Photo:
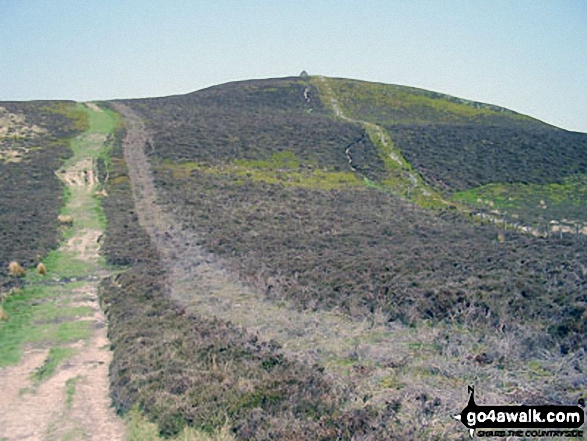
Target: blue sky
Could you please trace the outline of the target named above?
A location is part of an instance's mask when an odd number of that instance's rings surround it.
[[[297,75],[304,69],[310,73],[421,87],[461,97],[504,106],[567,129],[587,132],[587,0],[444,0],[440,1],[350,0],[295,1],[245,0],[141,0],[0,0],[0,100],[57,99],[83,100],[155,96],[184,93],[233,80]]]

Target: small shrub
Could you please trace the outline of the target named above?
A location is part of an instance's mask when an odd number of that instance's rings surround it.
[[[45,265],[43,263],[39,263],[37,266],[37,270],[40,275],[45,275],[47,274],[47,270]]]
[[[18,262],[14,261],[9,264],[9,272],[11,276],[19,277],[23,277],[25,272],[23,268]]]

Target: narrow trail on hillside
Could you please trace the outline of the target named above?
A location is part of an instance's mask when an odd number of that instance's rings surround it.
[[[50,347],[71,350],[73,355],[56,368],[55,372],[42,381],[34,380],[32,375],[48,363],[50,351],[48,344],[26,349],[19,364],[0,370],[0,440],[53,440],[78,439],[102,441],[122,440],[125,432],[125,426],[112,407],[109,392],[109,367],[111,360],[110,343],[107,337],[107,323],[98,303],[98,286],[100,279],[108,274],[101,264],[99,258],[99,244],[96,239],[104,231],[99,222],[94,195],[97,183],[93,161],[106,143],[106,133],[94,132],[90,126],[89,130],[73,140],[74,156],[56,173],[69,189],[71,195],[66,207],[73,220],[72,235],[56,252],[57,260],[63,263],[59,266],[55,264],[54,272],[48,271],[57,295],[48,299],[59,308],[82,308],[90,313],[67,318],[73,322],[87,322],[87,337]],[[98,112],[95,105],[87,105],[88,112]],[[60,271],[66,271],[69,277],[62,277]]]
[[[404,364],[411,356],[410,342],[418,338],[413,331],[398,325],[390,326],[383,317],[372,317],[363,321],[356,321],[336,312],[318,311],[299,311],[282,304],[278,305],[265,299],[263,294],[244,284],[227,271],[223,262],[197,244],[199,239],[193,232],[182,230],[169,212],[159,204],[150,166],[144,150],[149,137],[139,116],[127,106],[117,103],[114,108],[124,116],[127,128],[124,150],[140,224],[148,233],[162,255],[167,277],[168,294],[190,312],[207,317],[217,317],[231,322],[258,336],[261,341],[277,340],[287,356],[311,364],[318,362],[324,365],[331,376],[337,383],[346,387],[353,384],[363,393],[369,391],[373,402],[383,402],[389,398],[389,393],[378,386],[382,378],[389,375],[389,370]],[[356,363],[356,369],[348,368]]]
[[[389,135],[385,129],[377,124],[363,120],[353,118],[346,115],[340,103],[326,77],[318,76],[317,79],[322,91],[323,97],[337,117],[344,121],[362,126],[374,144],[379,146],[384,153],[393,163],[393,168],[388,171],[393,172],[396,185],[402,194],[406,193],[409,198],[412,193],[419,192],[423,198],[429,199],[433,199],[438,202],[448,204],[425,185],[421,178],[414,172],[398,150],[394,148],[393,143]],[[357,171],[352,162],[352,151],[346,148],[345,155],[348,163],[352,170]]]

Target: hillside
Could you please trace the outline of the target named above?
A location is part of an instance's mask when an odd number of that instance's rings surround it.
[[[574,174],[584,171],[587,149],[580,149],[587,135],[567,133],[510,111],[409,88],[328,79],[332,91],[349,118],[335,118],[321,99],[317,81],[293,78],[227,84],[179,97],[126,102],[142,114],[153,134],[147,151],[155,168],[156,183],[186,229],[191,229],[201,237],[207,250],[229,259],[242,276],[264,288],[271,284],[272,296],[289,298],[303,307],[336,306],[351,314],[380,310],[391,318],[410,323],[417,319],[444,319],[457,315],[463,303],[477,316],[498,315],[504,308],[514,316],[522,312],[536,320],[553,306],[547,273],[566,264],[568,253],[579,258],[584,237],[542,241],[512,232],[502,244],[494,244],[499,233],[494,227],[475,227],[458,216],[424,211],[397,197],[388,181],[387,161],[357,118],[365,107],[364,121],[384,127],[393,139],[408,125],[418,124],[422,129],[468,130],[484,142],[495,141],[504,127],[520,137],[507,136],[500,147],[486,153],[490,162],[500,162],[491,176],[477,183],[500,182],[503,176],[520,176],[518,161],[507,162],[507,152],[517,155],[524,153],[518,138],[532,132],[543,144],[533,144],[534,168],[525,167],[530,180],[544,182],[543,172],[562,180],[572,166]],[[461,187],[470,188],[468,168],[487,174],[478,161],[458,151],[462,146],[450,144],[455,158],[454,169],[436,157],[449,148],[435,141],[419,152],[414,141],[398,136],[401,155],[420,158],[413,167],[433,191],[452,184],[433,171],[442,171]],[[578,300],[577,267],[573,266],[556,290]],[[544,168],[537,166],[552,157],[565,166]],[[428,175],[421,161],[434,161],[434,170]],[[544,149],[554,139],[567,149]],[[569,135],[578,142],[562,142]]]
[[[587,344],[587,236],[581,232],[587,218],[587,134],[568,132],[507,109],[414,88],[344,79],[305,76],[228,83],[183,95],[79,105],[64,102],[0,103],[0,231],[3,295],[8,317],[0,321],[0,344],[16,354],[40,344],[34,338],[38,326],[70,326],[68,313],[87,314],[63,306],[80,295],[77,283],[99,293],[113,356],[109,371],[111,402],[129,426],[129,439],[312,440],[464,439],[468,434],[450,416],[466,405],[468,385],[474,384],[487,403],[575,404],[587,386],[584,369]],[[39,385],[57,380],[66,360],[78,361],[69,352],[56,360],[53,349],[40,360],[49,368]],[[11,277],[5,267],[15,258],[28,269],[26,278]],[[37,260],[46,260],[52,279],[30,274]],[[64,185],[54,174],[60,170],[78,174]],[[74,214],[74,222],[58,226],[58,213]],[[0,372],[0,379],[9,384],[10,367]],[[69,349],[68,333],[57,349]],[[83,328],[86,341],[95,341]]]
[[[327,373],[346,383],[350,374],[341,365],[364,370],[363,379],[355,381],[357,394],[370,384],[370,405],[398,398],[399,390],[415,399],[420,388],[409,372],[429,357],[441,357],[443,367],[429,379],[444,382],[464,356],[463,347],[478,341],[468,369],[485,371],[488,379],[502,369],[509,372],[536,397],[558,393],[515,371],[514,363],[536,362],[560,383],[574,378],[569,390],[577,390],[576,373],[567,372],[565,381],[541,355],[547,349],[555,359],[578,356],[585,346],[584,336],[585,236],[567,234],[541,238],[476,222],[470,210],[449,200],[459,191],[493,183],[511,185],[518,179],[539,185],[554,185],[585,174],[585,135],[569,133],[514,112],[415,89],[332,79],[295,77],[230,83],[181,96],[124,101],[143,121],[150,136],[145,146],[158,195],[157,204],[175,220],[177,232],[169,232],[168,240],[179,239],[169,251],[169,270],[179,282],[172,295],[190,311],[220,317],[282,344],[286,356],[308,358],[328,367]],[[317,354],[297,347],[314,331],[297,329],[279,332],[275,314],[286,315],[289,307],[306,314],[338,313],[352,321],[363,320],[412,327],[426,334],[425,329],[462,329],[464,337],[457,345],[447,333],[443,343],[435,336],[432,354],[414,356],[401,375],[389,367],[398,362],[369,355],[337,355],[312,336]],[[206,281],[221,278],[215,264],[258,292],[246,295],[244,287],[221,288]],[[397,416],[403,421],[419,412],[406,397]],[[386,349],[359,330],[353,341]],[[446,412],[454,395],[437,396]],[[381,388],[391,374],[399,389]],[[381,330],[384,340],[401,338],[388,330]],[[250,319],[238,309],[241,303],[254,312]],[[481,382],[494,393],[506,386]],[[504,337],[513,345],[508,350],[496,342]],[[405,433],[423,433],[408,423]],[[584,204],[573,202],[582,217]],[[202,268],[201,260],[217,262]]]

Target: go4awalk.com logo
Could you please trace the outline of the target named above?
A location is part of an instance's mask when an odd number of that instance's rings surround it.
[[[585,412],[581,406],[555,406],[551,405],[535,406],[480,406],[475,403],[474,396],[474,388],[469,386],[468,390],[470,395],[468,404],[459,414],[452,416],[469,429],[469,433],[472,438],[476,430],[479,437],[497,436],[504,437],[583,437],[583,430],[578,430],[585,423]]]

